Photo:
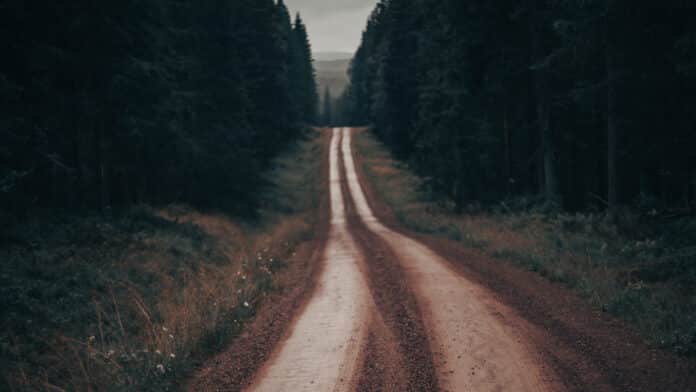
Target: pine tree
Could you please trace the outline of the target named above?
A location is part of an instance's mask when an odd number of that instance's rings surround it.
[[[332,112],[333,100],[329,86],[326,86],[323,99],[322,121],[322,125],[330,128],[333,124],[333,116]]]
[[[277,4],[277,15],[281,42],[285,53],[286,61],[284,73],[284,81],[287,86],[289,104],[288,108],[289,112],[289,123],[294,126],[303,120],[301,104],[303,87],[300,78],[303,60],[299,52],[299,48],[289,11],[283,0],[279,0]]]
[[[471,202],[496,202],[504,198],[536,194],[549,206],[576,210],[588,208],[607,208],[611,215],[618,205],[643,200],[658,200],[663,206],[688,205],[696,199],[696,160],[686,147],[696,144],[693,116],[689,116],[690,93],[694,88],[693,45],[696,28],[686,20],[694,17],[695,9],[675,0],[658,8],[645,1],[612,0],[566,1],[531,0],[521,3],[514,1],[380,0],[369,19],[359,47],[350,66],[350,85],[339,101],[339,111],[350,123],[368,125],[398,156],[411,162],[433,189],[451,198],[459,208]]]
[[[272,0],[215,0],[210,2],[145,0],[97,3],[77,0],[67,5],[30,0],[8,2],[0,16],[0,39],[9,54],[0,66],[0,210],[26,214],[38,207],[100,208],[106,211],[137,202],[163,203],[177,201],[247,212],[259,185],[258,172],[299,133],[301,124],[316,114],[316,95],[308,41],[301,21],[295,30],[282,0],[278,5]],[[299,85],[291,86],[292,53],[301,53]],[[303,115],[290,103],[301,100]],[[296,51],[290,47],[294,41],[304,44]]]
[[[305,26],[299,13],[297,13],[294,25],[295,54],[298,68],[296,76],[299,84],[299,98],[301,118],[306,123],[313,123],[317,120],[318,102],[318,96],[311,47]]]

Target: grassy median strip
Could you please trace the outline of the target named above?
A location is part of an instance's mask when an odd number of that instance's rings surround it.
[[[358,132],[355,137],[356,148],[363,159],[365,174],[376,192],[392,209],[397,219],[410,229],[421,233],[445,237],[481,251],[498,260],[509,262],[538,273],[550,280],[564,284],[576,290],[595,306],[629,321],[656,345],[690,357],[696,355],[696,228],[696,220],[689,218],[647,222],[638,218],[621,226],[609,225],[600,214],[548,214],[521,199],[464,214],[454,213],[452,204],[427,190],[424,181],[414,174],[406,164],[393,158],[383,145],[369,132]]]
[[[159,209],[144,206],[116,213],[114,217],[54,215],[0,231],[0,307],[3,323],[0,333],[0,389],[19,390],[173,390],[180,379],[196,362],[221,349],[240,331],[243,324],[254,316],[256,308],[265,293],[278,289],[279,276],[288,268],[297,245],[313,237],[321,191],[323,152],[327,135],[309,131],[307,136],[275,161],[265,177],[267,185],[259,196],[260,204],[255,218],[238,219],[222,213],[196,211],[192,207],[176,206]]]

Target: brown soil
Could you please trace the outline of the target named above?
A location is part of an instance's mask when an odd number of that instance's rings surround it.
[[[366,355],[362,370],[359,376],[358,391],[438,391],[437,380],[427,333],[416,298],[409,285],[402,267],[393,251],[383,240],[368,230],[358,216],[344,175],[341,180],[349,229],[364,254],[364,267],[367,280],[378,311],[385,325],[375,329],[383,329],[381,336],[370,333],[366,347]],[[345,174],[344,161],[340,159],[340,171]]]
[[[412,232],[404,228],[392,211],[375,193],[365,175],[360,155],[354,152],[358,177],[376,216],[392,230],[418,240],[450,262],[453,269],[470,279],[491,290],[499,300],[510,307],[530,325],[524,332],[544,358],[545,362],[551,365],[567,389],[574,391],[696,391],[696,363],[692,360],[678,357],[670,353],[648,346],[632,328],[625,323],[605,313],[595,310],[569,289],[546,280],[538,275],[498,261],[480,251],[468,248],[457,242]]]
[[[450,263],[424,245],[383,225],[374,217],[356,173],[350,141],[350,130],[345,130],[343,143],[343,154],[349,188],[356,210],[367,230],[379,237],[392,250],[405,273],[405,277],[423,311],[423,318],[427,331],[432,359],[435,363],[438,385],[441,390],[502,391],[560,391],[565,390],[558,380],[556,373],[547,367],[544,359],[530,343],[527,336],[530,326],[508,307],[496,300],[490,291],[466,278],[451,268]]]
[[[240,391],[251,383],[255,374],[270,357],[274,349],[286,335],[297,315],[301,314],[316,285],[317,279],[322,270],[321,256],[327,240],[329,219],[328,178],[328,166],[324,165],[321,176],[322,195],[317,219],[316,238],[300,245],[295,251],[295,256],[289,261],[287,269],[278,274],[276,285],[282,289],[267,296],[260,304],[253,322],[244,327],[240,334],[225,351],[207,361],[195,373],[193,377],[182,389],[190,391]],[[330,138],[324,136],[322,160],[328,161],[329,150],[328,145]]]
[[[363,391],[409,391],[407,383],[409,377],[403,365],[403,357],[396,338],[379,313],[375,312],[372,317],[368,334],[362,353],[361,366],[355,375],[352,383],[354,390]]]

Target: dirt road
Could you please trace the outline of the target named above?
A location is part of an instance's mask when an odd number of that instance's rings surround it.
[[[411,233],[401,228],[368,185],[351,142],[354,129],[333,129],[328,157],[329,211],[323,214],[326,230],[325,240],[318,242],[319,267],[300,305],[262,317],[247,333],[242,345],[253,346],[252,355],[235,353],[234,348],[202,369],[188,390],[313,391],[589,391],[682,391],[695,384],[691,363],[648,347],[620,323],[587,307],[575,295],[532,274],[493,261],[457,244]],[[265,326],[271,324],[279,337],[271,344],[263,344]]]
[[[367,347],[366,334],[375,318],[370,315],[375,310],[374,301],[368,286],[367,274],[366,259],[374,256],[368,247],[359,249],[347,223],[345,204],[341,184],[344,180],[349,190],[345,196],[355,208],[354,212],[372,234],[378,236],[394,253],[405,273],[406,282],[411,288],[424,321],[429,349],[434,358],[428,366],[435,365],[437,382],[442,390],[497,391],[537,391],[554,390],[554,377],[537,359],[537,355],[515,328],[512,312],[494,301],[486,291],[449,268],[444,260],[422,244],[382,225],[372,212],[357,177],[351,147],[351,130],[334,130],[330,150],[330,178],[331,222],[329,239],[324,256],[325,266],[315,293],[305,309],[295,322],[285,341],[258,374],[249,390],[268,391],[289,391],[312,390],[325,391],[350,390],[375,386],[380,380],[361,377],[360,371],[371,365],[391,368],[403,365],[403,352],[386,359],[381,353],[361,356],[374,350],[374,342]],[[396,363],[366,364],[369,358]]]
[[[329,239],[323,257],[325,265],[313,296],[293,327],[287,339],[257,376],[257,380],[250,389],[260,391],[330,391],[351,390],[352,377],[358,367],[358,358],[365,340],[368,326],[368,316],[372,307],[366,282],[358,266],[359,250],[347,229],[338,162],[339,136],[337,132],[332,139],[330,147],[330,193],[331,215]]]
[[[350,141],[351,130],[344,129],[342,149],[348,186],[358,214],[369,230],[378,235],[391,247],[407,272],[408,279],[415,289],[429,328],[432,351],[435,355],[440,384],[444,390],[497,391],[535,391],[552,390],[553,375],[547,373],[536,359],[536,355],[516,329],[512,312],[493,300],[485,290],[449,268],[447,262],[424,245],[406,236],[390,230],[376,219],[367,201],[356,173]]]

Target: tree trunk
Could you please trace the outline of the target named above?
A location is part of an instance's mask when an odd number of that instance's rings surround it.
[[[691,176],[690,183],[691,181],[691,201],[690,208],[692,209],[696,208],[696,171],[694,171]]]
[[[511,138],[508,117],[508,109],[507,104],[504,104],[503,125],[504,140],[505,168],[505,174],[506,192],[509,197],[512,193],[513,187],[511,155]]]
[[[146,203],[146,195],[148,195],[148,189],[149,179],[151,176],[152,166],[147,156],[148,147],[147,143],[147,139],[145,139],[144,144],[141,151],[141,157],[143,164],[144,169],[140,175],[138,180],[136,184],[136,203],[141,204]]]
[[[96,133],[97,163],[97,167],[99,186],[99,196],[100,208],[103,213],[108,213],[110,209],[109,179],[108,177],[109,171],[106,154],[106,144],[104,135],[104,131],[99,124]]]
[[[59,174],[59,169],[57,164],[53,161],[51,169],[51,193],[49,202],[53,206],[59,206],[63,203],[61,190]]]
[[[618,183],[617,160],[617,94],[616,87],[617,79],[615,46],[613,42],[615,38],[612,33],[611,28],[611,18],[613,1],[609,1],[605,24],[606,40],[605,48],[606,52],[605,56],[607,85],[607,189],[608,217],[613,221],[616,217],[616,211],[618,204]]]
[[[544,185],[545,197],[547,204],[554,206],[559,206],[560,202],[554,150],[553,143],[553,135],[550,123],[550,118],[548,96],[547,88],[545,82],[539,80],[538,87],[538,98],[541,102],[538,105],[539,126],[540,138],[542,147],[544,176]],[[539,75],[540,80],[545,79],[545,75]]]
[[[652,193],[651,190],[649,183],[647,170],[642,170],[640,171],[639,178],[639,190],[641,197],[650,195]]]
[[[83,208],[84,177],[85,178],[83,171],[82,158],[80,146],[81,140],[79,128],[82,124],[76,123],[73,127],[72,144],[73,162],[72,162],[75,172],[75,178],[72,189],[71,198],[73,208]]]
[[[462,190],[461,181],[459,178],[456,178],[453,185],[453,191],[452,191],[455,203],[455,208],[454,212],[457,214],[461,214],[464,209],[464,198],[462,194]]]
[[[541,29],[538,13],[541,6],[532,0],[530,4],[530,19],[532,62],[534,66],[537,124],[541,147],[541,159],[543,171],[543,191],[546,204],[553,207],[560,207],[560,201],[553,140],[553,134],[551,126],[551,106],[547,65],[539,64],[545,55],[542,44]]]

